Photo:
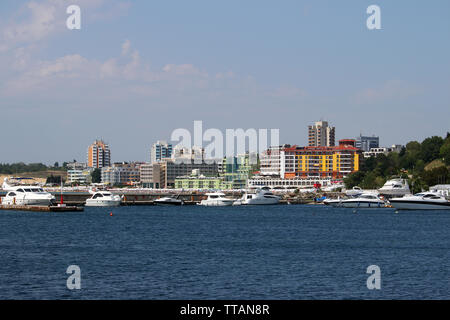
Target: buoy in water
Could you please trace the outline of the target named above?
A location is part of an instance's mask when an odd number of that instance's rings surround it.
[[[110,216],[113,216],[113,214],[114,213],[110,212]]]

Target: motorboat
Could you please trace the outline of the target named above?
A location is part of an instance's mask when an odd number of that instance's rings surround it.
[[[348,190],[346,190],[345,194],[348,196],[354,197],[363,194],[363,190],[359,187],[358,186],[354,186],[352,189]]]
[[[334,207],[341,207],[341,206],[343,199],[342,200],[339,196],[337,199],[332,199],[326,198],[328,199],[323,200],[323,204],[328,205]]]
[[[450,201],[440,194],[435,192],[423,192],[413,195],[407,195],[403,197],[389,199],[390,204],[396,209],[403,210],[450,210]]]
[[[273,194],[268,187],[264,187],[259,189],[254,193],[245,192],[242,198],[236,201],[235,205],[241,204],[246,205],[271,205],[278,204],[280,200],[280,197]]]
[[[168,196],[166,197],[164,197],[154,200],[154,204],[157,205],[182,205],[184,204],[182,200],[172,197]]]
[[[397,179],[392,179],[387,181],[380,189],[378,189],[379,193],[384,195],[391,196],[400,196],[407,195],[411,194],[409,186],[407,180],[405,179],[395,178]]]
[[[344,200],[342,200],[340,206],[346,208],[381,208],[386,206],[386,202],[380,198],[377,194],[371,193],[362,193],[362,194],[356,197]]]
[[[207,199],[203,200],[199,203],[199,205],[206,206],[232,206],[235,201],[234,199],[226,198],[224,193],[219,192],[215,192],[213,193],[206,193]]]
[[[3,188],[7,192],[6,196],[1,198],[1,203],[7,205],[26,205],[45,206],[49,206],[55,201],[55,197],[50,193],[45,191],[39,186],[16,186],[4,185]]]
[[[85,206],[92,207],[115,207],[120,206],[122,201],[122,197],[118,195],[114,195],[110,192],[106,191],[94,191],[96,192],[91,192],[92,194],[91,198],[87,199],[85,205]]]

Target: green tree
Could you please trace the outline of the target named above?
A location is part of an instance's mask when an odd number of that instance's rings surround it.
[[[92,179],[92,183],[100,183],[101,181],[101,170],[97,168],[96,169],[95,168],[91,174]]]
[[[449,170],[444,166],[439,166],[441,167],[434,168],[430,170],[425,170],[421,175],[421,177],[425,184],[429,185],[427,186],[432,186],[438,184],[444,184],[448,181],[450,176],[449,174]]]
[[[421,159],[418,159],[415,164],[414,169],[415,173],[420,174],[424,171],[425,166],[425,162]]]
[[[349,175],[345,178],[344,179],[344,183],[346,187],[346,188],[350,189],[354,187],[355,186],[359,186],[362,182],[364,178],[365,174],[365,172],[363,171],[358,171]]]
[[[448,137],[443,144],[440,149],[440,155],[443,159],[445,164],[448,165],[450,165],[450,137]]]
[[[415,177],[409,181],[410,189],[413,194],[421,192],[428,189],[428,187],[423,180],[419,177]]]
[[[432,161],[438,158],[440,153],[440,150],[444,142],[443,138],[438,136],[434,136],[430,138],[426,138],[422,143],[421,148],[421,159],[422,159],[427,163]]]

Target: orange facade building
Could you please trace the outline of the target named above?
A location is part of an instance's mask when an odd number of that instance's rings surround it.
[[[93,144],[88,147],[87,155],[87,159],[88,167],[94,168],[98,168],[109,167],[111,164],[111,154],[108,143],[107,144],[101,140],[96,140]]]
[[[349,140],[342,140],[339,146],[325,147],[316,147],[312,146],[302,147],[295,146],[284,148],[281,154],[281,169],[280,176],[287,179],[292,178],[297,178],[340,179],[347,175],[359,170],[361,155],[361,150],[352,145]]]

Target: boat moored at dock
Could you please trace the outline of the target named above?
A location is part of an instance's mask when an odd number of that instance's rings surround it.
[[[41,187],[37,186],[9,186],[5,189],[7,192],[6,196],[1,198],[1,203],[7,205],[30,205],[49,206],[55,201],[55,197],[51,194],[44,191]]]
[[[182,205],[185,203],[181,200],[173,197],[167,196],[155,200],[152,202],[156,205]]]
[[[206,193],[207,199],[203,200],[199,203],[199,205],[206,206],[232,206],[236,199],[232,199],[225,197],[225,194],[221,192],[215,192],[213,193]]]
[[[423,192],[413,195],[409,195],[399,198],[393,198],[388,201],[395,209],[402,210],[450,210],[450,201],[440,194],[435,192]]]
[[[388,180],[378,191],[381,194],[388,196],[401,196],[411,194],[410,190],[409,185],[406,179],[395,178],[395,179]]]
[[[122,197],[118,195],[114,195],[110,192],[104,191],[97,191],[95,192],[90,192],[93,194],[92,197],[86,200],[85,206],[92,207],[115,207],[120,206],[122,201]]]
[[[237,200],[234,204],[235,205],[271,205],[278,204],[280,200],[280,197],[273,194],[268,187],[263,187],[259,189],[257,189],[255,193],[245,192],[241,199]]]
[[[364,193],[356,197],[344,200],[342,200],[338,206],[346,208],[382,208],[386,207],[386,202],[383,200],[377,195],[373,193]]]

